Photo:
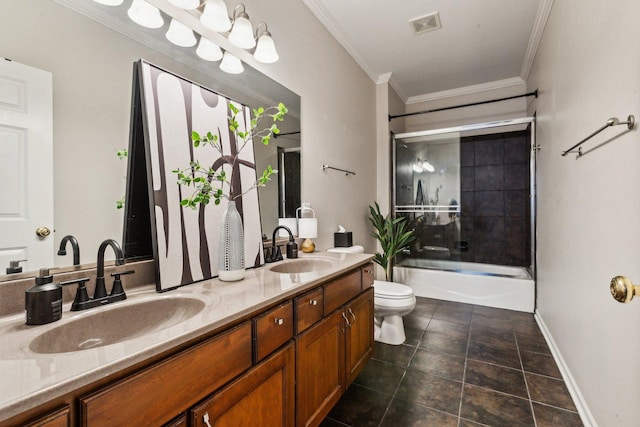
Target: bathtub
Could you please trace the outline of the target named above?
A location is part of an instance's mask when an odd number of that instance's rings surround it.
[[[405,284],[413,289],[416,296],[474,304],[533,313],[535,308],[535,282],[527,270],[521,267],[516,267],[441,260],[413,259],[404,259],[402,263],[394,268],[394,281]]]

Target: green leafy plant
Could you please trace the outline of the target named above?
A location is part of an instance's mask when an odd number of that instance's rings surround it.
[[[122,150],[117,150],[117,155],[120,160],[126,159],[128,156],[128,149],[120,149]],[[122,198],[116,201],[116,208],[121,210],[124,206],[125,202],[125,196],[122,197]]]
[[[415,240],[414,231],[408,228],[408,223],[404,217],[392,218],[390,214],[384,215],[380,212],[380,208],[377,202],[374,202],[374,206],[369,206],[370,212],[369,220],[374,227],[374,231],[371,235],[378,240],[382,249],[382,253],[378,252],[374,255],[373,261],[381,266],[385,272],[385,280],[389,281],[393,281],[393,261],[394,257],[408,247]]]
[[[191,137],[194,148],[208,145],[218,151],[221,157],[211,165],[204,166],[197,160],[191,161],[188,168],[172,170],[177,175],[179,185],[196,187],[191,196],[181,200],[181,205],[195,209],[201,205],[207,205],[212,199],[217,206],[222,199],[235,200],[254,188],[265,186],[277,171],[269,165],[249,188],[241,192],[234,185],[233,179],[235,170],[239,170],[240,161],[239,155],[246,145],[250,143],[255,139],[260,140],[263,145],[268,145],[272,136],[281,133],[276,123],[283,120],[288,111],[283,103],[265,109],[261,107],[253,110],[253,116],[248,129],[242,130],[237,118],[240,111],[234,104],[229,103],[228,129],[235,135],[237,143],[237,149],[232,148],[231,153],[224,153],[221,141],[220,129],[215,133],[210,131],[203,135],[193,130]],[[223,168],[224,164],[231,165],[232,172],[229,176]],[[269,126],[263,126],[263,120],[270,119],[274,122]]]

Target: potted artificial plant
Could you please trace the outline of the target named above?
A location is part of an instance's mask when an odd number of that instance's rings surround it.
[[[372,260],[384,269],[386,281],[393,281],[393,261],[395,256],[408,247],[415,240],[414,231],[408,228],[408,223],[404,217],[392,218],[390,214],[384,215],[380,212],[379,204],[375,201],[373,206],[369,206],[370,212],[369,220],[374,227],[374,231],[371,235],[379,241],[383,253],[377,252]]]

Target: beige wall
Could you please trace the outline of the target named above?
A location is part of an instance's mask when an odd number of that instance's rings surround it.
[[[610,297],[608,286],[612,276],[623,274],[636,282],[640,281],[640,185],[640,149],[638,129],[626,134],[624,125],[608,129],[583,145],[588,154],[577,160],[575,154],[562,157],[560,153],[603,125],[609,117],[616,116],[623,120],[631,113],[640,119],[640,58],[633,42],[640,39],[640,2],[603,2],[595,0],[555,1],[528,82],[528,90],[540,89],[540,97],[530,107],[530,113],[537,112],[537,141],[541,147],[538,160],[538,259],[537,310],[568,370],[579,392],[578,398],[591,412],[585,414],[589,423],[602,426],[637,426],[640,422],[640,383],[636,360],[640,352],[640,301],[621,306]]]
[[[208,86],[212,78],[49,0],[2,0],[2,15],[0,29],[1,55],[53,73],[54,95],[54,174],[56,243],[66,234],[74,234],[81,244],[82,262],[94,262],[98,243],[107,238],[122,239],[122,211],[116,211],[114,202],[124,194],[126,163],[116,158],[116,150],[128,145],[132,65],[140,57]],[[372,249],[373,244],[366,220],[367,206],[376,197],[375,160],[375,85],[301,2],[248,0],[245,4],[253,22],[268,22],[280,55],[280,61],[271,65],[250,63],[302,97],[302,199],[311,203],[319,219],[318,250],[333,246],[333,232],[339,223],[354,233],[354,241]],[[355,171],[357,175],[348,177],[336,172],[322,172],[323,163]],[[70,264],[70,260],[57,257],[57,263]]]

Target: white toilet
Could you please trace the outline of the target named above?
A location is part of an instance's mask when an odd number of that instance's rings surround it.
[[[374,339],[385,344],[398,345],[403,344],[406,338],[403,321],[402,317],[408,314],[415,308],[416,300],[412,288],[399,283],[374,280]],[[362,246],[357,245],[349,247],[339,247],[328,249],[327,252],[348,253],[365,253]]]
[[[415,308],[416,300],[412,288],[399,283],[374,280],[374,323],[375,327],[374,332],[374,340],[387,344],[398,345],[403,344],[406,338],[403,321],[402,317],[410,313]]]

